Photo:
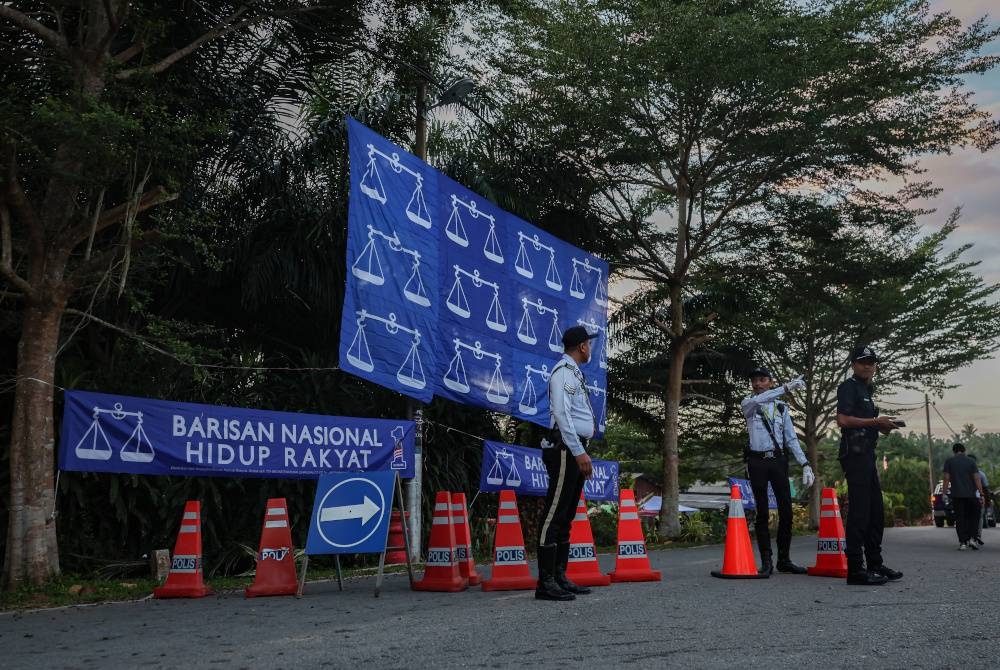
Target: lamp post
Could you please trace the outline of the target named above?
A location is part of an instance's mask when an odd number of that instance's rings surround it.
[[[410,519],[409,527],[411,560],[418,560],[422,552],[422,466],[423,446],[422,439],[423,417],[423,405],[419,401],[408,399],[406,416],[415,422],[414,451],[414,476],[409,482],[406,496]],[[425,73],[421,72],[421,79],[417,86],[416,107],[416,128],[414,148],[414,155],[422,161],[427,162],[427,112],[439,106],[450,104],[462,104],[464,100],[474,88],[474,81],[469,78],[460,78],[443,90],[436,103],[427,107],[427,93],[428,83],[432,83],[438,88],[442,88]]]

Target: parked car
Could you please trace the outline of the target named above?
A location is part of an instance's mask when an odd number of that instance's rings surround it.
[[[939,481],[936,485],[931,499],[934,522],[937,527],[950,526],[954,526],[954,511],[950,496],[943,492],[943,481]]]
[[[951,497],[942,491],[944,481],[939,481],[935,487],[931,500],[934,522],[937,527],[954,526],[954,511]],[[996,527],[999,514],[997,507],[998,497],[1000,497],[1000,489],[991,490],[990,500],[986,510],[986,522],[988,527]]]

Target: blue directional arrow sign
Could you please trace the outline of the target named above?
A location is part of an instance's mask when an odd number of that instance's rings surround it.
[[[391,471],[364,473],[329,473],[320,477],[310,524],[305,554],[382,553],[386,544],[396,473]]]

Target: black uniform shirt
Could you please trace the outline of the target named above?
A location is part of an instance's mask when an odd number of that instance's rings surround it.
[[[974,477],[978,472],[978,468],[975,462],[963,453],[957,453],[945,461],[943,471],[949,474],[951,484],[950,489],[950,495],[954,498],[974,498],[977,492]]]
[[[873,418],[879,416],[879,409],[874,405],[871,395],[872,387],[865,381],[855,376],[839,384],[837,392],[837,413],[860,418]],[[878,437],[878,428],[865,427],[866,436],[870,444],[874,444]],[[842,443],[844,438],[842,429]]]

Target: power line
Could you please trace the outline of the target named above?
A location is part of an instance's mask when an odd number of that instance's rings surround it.
[[[952,433],[954,435],[959,435],[959,433],[953,429],[944,417],[937,408],[935,404],[931,403],[931,407],[933,407],[935,412],[941,419]]]

